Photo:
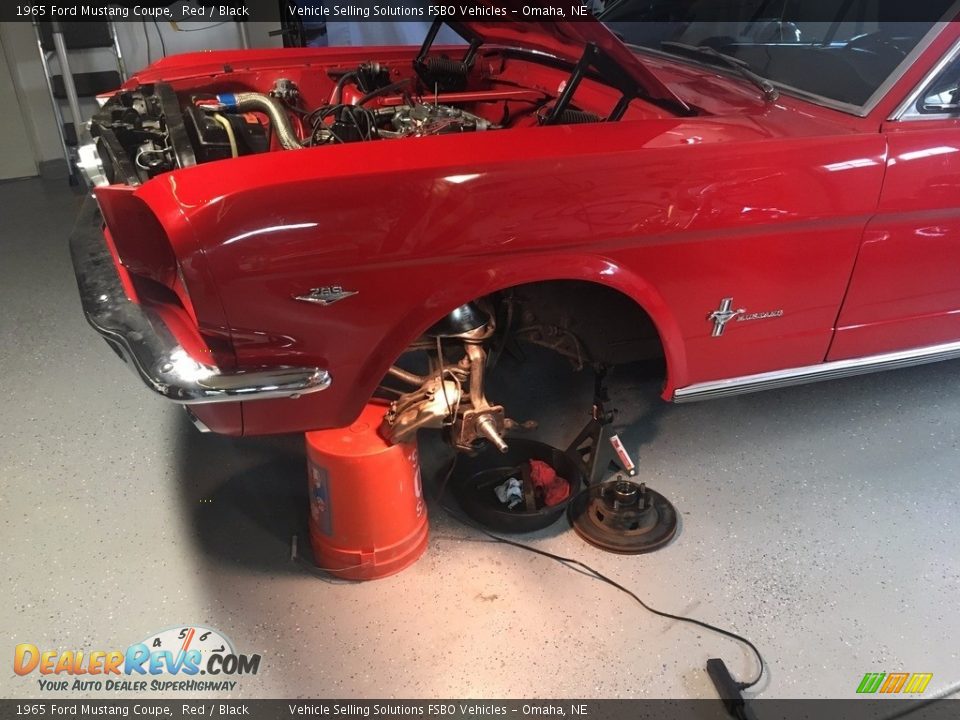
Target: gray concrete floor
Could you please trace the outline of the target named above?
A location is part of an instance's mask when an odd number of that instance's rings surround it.
[[[221,629],[241,651],[263,654],[261,674],[243,679],[234,697],[715,697],[703,662],[719,654],[741,678],[756,670],[748,652],[733,642],[694,627],[653,617],[607,586],[520,550],[485,542],[432,506],[430,549],[416,565],[392,578],[364,584],[324,581],[289,561],[290,535],[303,533],[306,513],[304,459],[300,437],[233,439],[197,434],[180,409],[151,396],[85,324],[79,306],[65,241],[79,200],[61,185],[25,181],[0,185],[0,567],[0,634],[7,654],[19,641],[60,649],[120,649],[162,628],[194,622]],[[671,407],[656,399],[656,384],[626,372],[613,377],[612,392],[644,479],[671,499],[682,513],[682,529],[671,546],[645,557],[611,556],[586,545],[562,523],[528,538],[539,547],[580,558],[623,582],[656,607],[698,617],[749,635],[765,654],[769,673],[756,689],[763,698],[851,697],[865,671],[934,672],[928,696],[960,682],[960,487],[960,376],[956,362],[891,373],[691,406]],[[591,395],[589,378],[569,376],[559,366],[512,381],[543,401],[541,439],[562,444],[580,428]],[[3,697],[40,696],[35,677],[20,678],[6,665],[0,683]],[[435,453],[424,468],[427,476],[440,465]]]

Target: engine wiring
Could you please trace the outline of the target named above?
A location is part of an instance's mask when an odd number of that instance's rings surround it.
[[[173,148],[168,144],[162,148],[156,147],[150,148],[145,146],[139,150],[134,158],[135,165],[140,168],[147,171],[151,170],[151,166],[143,162],[142,158],[146,156],[160,156],[164,162],[170,159],[173,153]]]
[[[219,113],[213,113],[212,115],[213,119],[223,127],[227,136],[231,152],[231,156],[235,158],[239,156],[238,146],[235,133],[232,125],[228,119]]]
[[[359,75],[358,71],[355,70],[344,73],[338,80],[335,86],[331,103],[333,105],[337,105],[342,104],[343,96],[343,89],[347,82],[352,81],[356,81]]]
[[[358,105],[339,104],[320,107],[304,116],[304,120],[311,128],[309,145],[315,145],[328,144],[332,140],[339,143],[345,143],[349,140],[339,134],[351,127],[355,129],[360,140],[371,140],[377,137],[376,118],[374,111]],[[325,121],[331,118],[335,121],[331,124]],[[335,128],[339,123],[340,129]]]
[[[358,105],[364,105],[371,100],[394,91],[398,90],[411,82],[414,78],[408,77],[371,91],[362,96],[357,102]]]
[[[389,72],[375,63],[367,63],[339,74],[327,103],[311,109],[304,107],[304,99],[296,83],[287,78],[277,78],[269,93],[244,92],[232,94],[235,99],[243,95],[243,101],[248,107],[256,98],[261,99],[253,111],[266,111],[270,116],[272,128],[284,148],[289,149],[416,136],[437,135],[478,130],[499,129],[512,119],[511,102],[528,103],[533,112],[543,106],[549,96],[538,99],[505,97],[486,101],[495,103],[503,100],[502,119],[499,124],[455,104],[441,104],[437,87],[432,98],[422,95],[418,90],[415,77],[407,77],[388,83]],[[238,112],[238,105],[206,99],[197,106],[207,112]],[[233,141],[229,148],[233,157],[250,152],[245,139],[233,133],[238,152],[233,153]],[[364,94],[360,97],[345,98],[345,91],[348,86]],[[368,105],[371,101],[391,94],[390,102]],[[271,104],[284,112],[282,117],[269,112]],[[297,140],[284,142],[281,132]],[[226,125],[218,118],[213,119],[226,130]],[[527,110],[519,110],[518,117],[527,114]],[[504,82],[512,87],[517,83]]]

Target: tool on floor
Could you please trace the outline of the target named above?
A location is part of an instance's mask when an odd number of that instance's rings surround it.
[[[614,434],[608,439],[618,460],[628,476],[633,477],[637,475],[636,465],[631,458],[618,434]]]
[[[742,690],[749,685],[738,682],[733,678],[722,659],[716,658],[709,658],[706,664],[706,669],[728,713],[738,720],[754,720],[754,716],[747,705],[742,695]]]
[[[416,561],[426,549],[428,536],[427,510],[422,491],[417,444],[412,442],[391,445],[379,435],[378,429],[386,409],[382,404],[370,403],[365,407],[357,421],[347,428],[313,431],[305,434],[308,468],[310,508],[309,528],[315,563],[332,574],[345,579],[366,580],[381,578],[399,572]]]

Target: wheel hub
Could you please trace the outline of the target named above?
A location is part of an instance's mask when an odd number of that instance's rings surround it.
[[[568,507],[568,517],[576,533],[589,543],[607,551],[624,554],[639,554],[653,551],[667,544],[675,535],[678,519],[676,510],[666,498],[644,484],[622,479],[596,484],[577,496]]]

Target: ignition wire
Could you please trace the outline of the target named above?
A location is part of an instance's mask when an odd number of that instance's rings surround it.
[[[239,156],[237,140],[232,125],[228,119],[219,113],[213,113],[212,116],[215,121],[223,127],[227,135],[231,152],[231,156],[235,158]]]

